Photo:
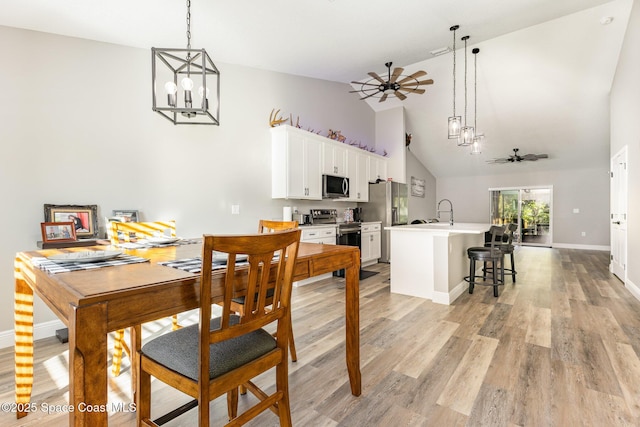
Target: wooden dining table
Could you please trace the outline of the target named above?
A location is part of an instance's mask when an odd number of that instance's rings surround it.
[[[18,419],[29,414],[33,382],[33,298],[36,293],[69,329],[69,406],[74,408],[69,413],[69,426],[106,426],[108,421],[107,400],[107,333],[129,327],[139,332],[141,324],[198,307],[199,275],[157,263],[200,256],[201,244],[197,243],[169,247],[123,250],[126,254],[146,258],[149,262],[57,273],[50,273],[34,265],[36,258],[72,251],[103,250],[116,248],[104,246],[20,252],[15,257],[15,394]],[[361,384],[359,334],[359,284],[360,252],[357,247],[306,243],[301,242],[294,275],[296,281],[345,268],[345,332],[346,362],[352,395],[361,395]],[[222,299],[222,283],[225,269],[214,272],[212,295]],[[135,365],[131,372],[135,376]],[[243,289],[237,289],[239,295]]]

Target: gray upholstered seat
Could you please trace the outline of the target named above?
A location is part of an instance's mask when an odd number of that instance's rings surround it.
[[[143,354],[161,364],[195,381],[198,379],[198,342],[199,336],[198,323],[163,335],[146,343],[141,350]],[[215,378],[241,366],[263,355],[276,348],[276,341],[266,330],[260,329],[248,334],[210,345],[210,378]],[[210,330],[219,329],[220,325],[220,318],[211,318]],[[238,324],[241,318],[236,315],[231,315],[230,324]]]

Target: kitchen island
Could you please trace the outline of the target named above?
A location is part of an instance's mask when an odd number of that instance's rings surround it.
[[[484,245],[484,233],[489,230],[491,224],[473,223],[431,223],[388,227],[384,230],[390,230],[392,252],[390,287],[390,292],[429,299],[437,303],[450,304],[469,287],[464,277],[468,275],[469,263],[466,248]]]

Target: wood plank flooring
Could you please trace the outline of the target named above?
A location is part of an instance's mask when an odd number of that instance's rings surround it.
[[[335,278],[294,289],[293,316],[298,362],[290,364],[290,391],[294,426],[390,426],[640,426],[640,304],[609,271],[607,252],[524,247],[517,250],[517,284],[512,284],[509,276],[496,299],[490,287],[477,286],[472,295],[465,292],[451,307],[389,292],[389,265],[379,264],[367,268],[381,273],[361,282],[361,365],[363,381],[362,397],[351,396],[344,358],[344,279]],[[68,401],[68,347],[53,338],[37,341],[33,400],[40,410],[19,421],[11,413],[0,412],[0,426],[67,426],[66,414],[42,412],[41,404],[62,405]],[[13,402],[13,349],[0,350],[0,402]],[[185,396],[155,381],[153,398],[154,414],[160,414],[188,400]],[[110,403],[130,403],[130,363],[125,359],[122,375],[109,379]],[[212,402],[212,425],[223,425],[226,419],[225,398]],[[135,414],[117,411],[110,414],[110,425],[134,425]],[[171,329],[164,320],[144,325],[147,337]],[[269,411],[250,423],[254,426],[278,426],[277,418]],[[194,410],[166,426],[194,426]],[[194,312],[180,315],[183,325],[196,321]],[[271,374],[260,377],[257,382],[268,387],[274,380]],[[241,396],[241,405],[252,397]]]

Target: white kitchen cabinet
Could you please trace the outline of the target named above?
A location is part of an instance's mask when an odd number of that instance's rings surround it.
[[[369,159],[369,182],[376,182],[377,178],[386,181],[388,177],[387,174],[387,162],[385,158],[374,155],[371,155]]]
[[[359,149],[352,149],[347,151],[347,176],[349,177],[350,189],[350,197],[346,201],[363,202],[368,202],[369,198],[368,181],[368,168],[370,155]]]
[[[328,139],[323,143],[323,150],[322,173],[325,174],[343,177],[347,176],[346,158],[347,148],[341,143],[332,141]]]
[[[374,223],[363,223],[361,226],[361,266],[371,265],[377,263],[379,258],[381,257],[381,222],[376,222]]]
[[[280,126],[271,129],[272,135],[272,198],[322,200],[321,166],[322,150],[322,141],[318,136],[305,131],[287,126]]]
[[[299,227],[302,230],[300,242],[319,244],[336,244],[336,225],[327,225],[325,226],[305,226]],[[301,286],[332,277],[332,273],[328,273],[322,275],[316,276],[306,279],[300,281],[294,282],[294,286]]]

